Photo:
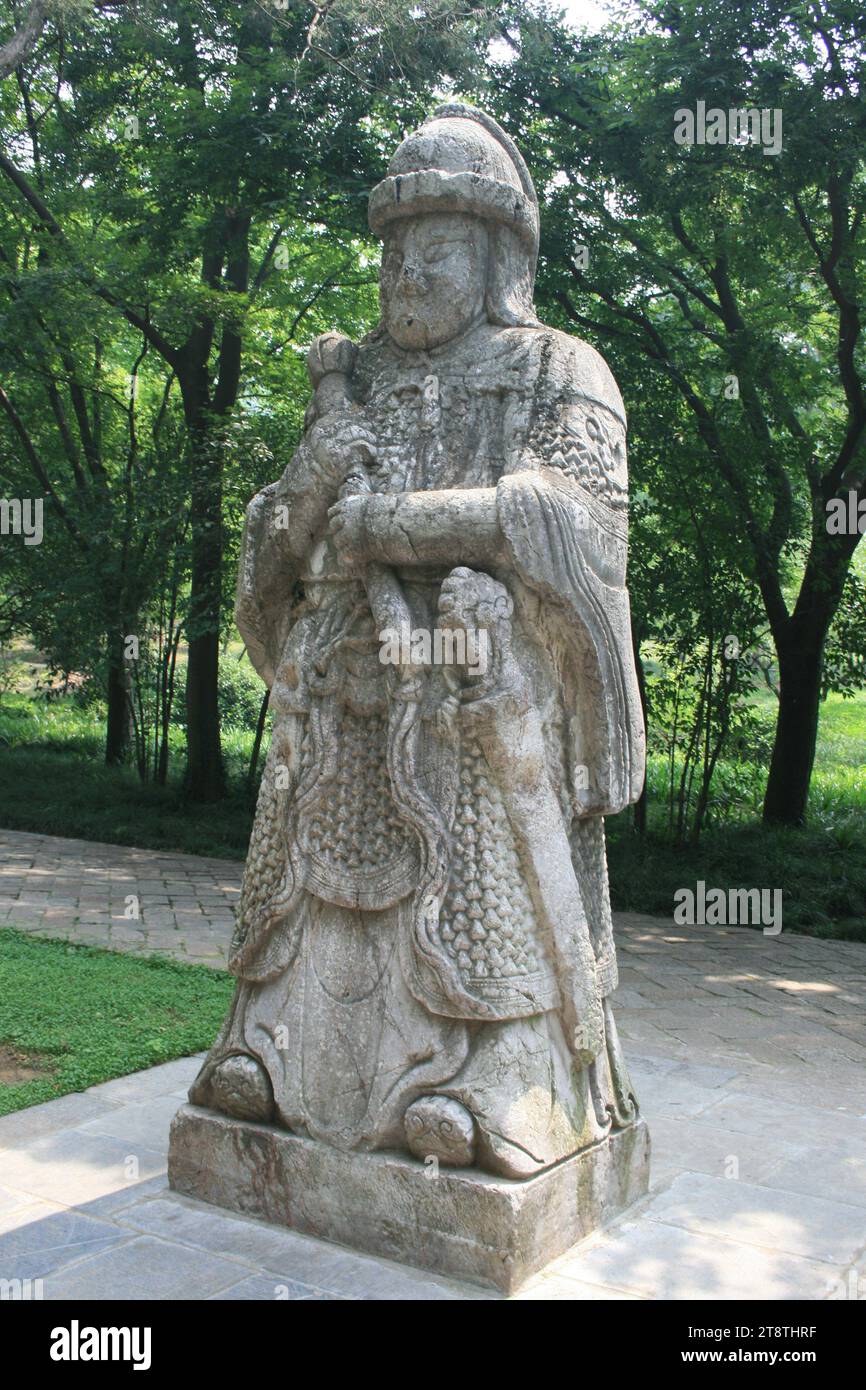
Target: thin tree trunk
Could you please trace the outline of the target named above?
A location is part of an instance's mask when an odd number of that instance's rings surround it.
[[[718,697],[718,727],[714,745],[710,746],[710,726],[712,711],[712,702],[709,711],[703,773],[693,827],[692,844],[698,845],[709,805],[710,790],[718,761],[727,739],[730,725],[730,706],[734,681],[733,675],[723,674]]]
[[[261,704],[248,774],[248,790],[252,793],[255,788],[255,781],[269,703],[270,691],[266,690]]]
[[[222,469],[218,444],[208,438],[206,431],[196,427],[193,434],[191,522],[192,544],[190,611],[188,625],[188,656],[186,698],[187,722],[187,755],[186,788],[191,799],[203,802],[218,800],[225,794],[225,779],[222,755],[218,694],[220,631],[222,544]]]
[[[668,835],[673,837],[674,821],[675,789],[675,768],[679,714],[679,692],[680,688],[678,683],[675,690],[674,699],[674,706],[670,736],[670,747],[668,777]]]
[[[173,589],[171,609],[165,647],[160,710],[159,714],[160,736],[156,775],[157,784],[164,787],[167,783],[169,760],[169,744],[171,717],[174,699],[176,666],[181,630],[176,624],[177,587]]]
[[[107,711],[105,757],[106,764],[110,766],[120,765],[125,761],[130,741],[130,712],[128,682],[128,672],[122,656],[110,658],[108,670],[107,691]]]
[[[647,730],[648,714],[645,671],[640,653],[640,642],[632,625],[632,639],[639,694],[645,730]],[[633,819],[634,829],[641,838],[645,837],[647,826],[647,785],[645,777],[640,796],[633,808]]]

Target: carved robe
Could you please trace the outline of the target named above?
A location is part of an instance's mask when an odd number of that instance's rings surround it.
[[[363,580],[338,563],[322,514],[307,547],[287,539],[317,485],[304,441],[280,481],[250,504],[239,582],[238,622],[258,671],[271,686],[274,726],[245,876],[232,968],[240,979],[234,1007],[191,1095],[206,1105],[212,1067],[231,1052],[250,1052],[268,1071],[280,1124],[344,1148],[403,1148],[401,1118],[410,1101],[431,1091],[460,1100],[477,1119],[481,1161],[512,1176],[525,1177],[634,1119],[635,1106],[606,998],[617,984],[601,819],[636,799],[643,778],[644,736],[632,655],[625,577],[627,522],[625,419],[620,394],[603,360],[587,345],[549,329],[482,326],[430,353],[401,352],[386,335],[373,335],[360,348],[352,390],[379,443],[369,482],[376,493],[493,489],[506,559],[490,571],[514,600],[509,652],[520,681],[509,728],[526,731],[516,758],[497,736],[496,717],[476,719],[454,705],[444,671],[434,666],[401,686],[380,659],[381,642]],[[453,566],[472,562],[456,553],[451,564],[395,566],[415,628],[435,628],[440,585]],[[591,1062],[574,1046],[583,1004],[593,994],[603,998],[604,1045]]]

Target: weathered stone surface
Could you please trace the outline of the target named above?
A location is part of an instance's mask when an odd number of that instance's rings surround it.
[[[252,1216],[259,1216],[302,1232],[377,1254],[513,1292],[533,1273],[646,1192],[649,1168],[649,1134],[643,1120],[526,1181],[511,1181],[468,1170],[438,1170],[393,1153],[353,1154],[269,1126],[239,1121],[196,1107],[184,1106],[173,1121],[168,1178],[176,1191]]]
[[[644,777],[644,736],[626,590],[628,488],[623,400],[603,359],[587,344],[538,323],[532,297],[540,225],[530,172],[508,136],[485,114],[457,103],[443,107],[401,144],[370,200],[370,226],[383,237],[380,326],[357,346],[334,332],[317,338],[307,356],[313,393],[301,442],[280,479],[255,496],[248,509],[238,583],[237,620],[256,668],[270,687],[273,730],[250,846],[230,964],[239,986],[228,1018],[189,1095],[194,1104],[238,1121],[237,1136],[259,1135],[249,1122],[264,1121],[280,1176],[271,1183],[275,1219],[301,1221],[307,1206],[279,1190],[303,1152],[322,1201],[338,1200],[340,1172],[351,1186],[350,1218],[322,1209],[333,1236],[377,1250],[364,1210],[375,1209],[379,1170],[405,1174],[399,1254],[413,1260],[409,1234],[449,1261],[463,1248],[469,1270],[491,1249],[512,1268],[535,1267],[642,1186],[635,1173],[618,1186],[624,1158],[645,1142],[609,999],[617,983],[602,820],[638,798]],[[391,1153],[472,1171],[453,1179],[450,1236],[412,1212],[432,1202],[418,1166]],[[221,1120],[223,1161],[231,1163],[232,1125]],[[185,1141],[215,1133],[202,1120]]]

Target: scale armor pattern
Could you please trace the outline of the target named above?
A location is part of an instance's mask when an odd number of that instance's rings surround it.
[[[491,779],[485,758],[476,740],[467,739],[462,749],[460,779],[452,836],[452,874],[440,916],[440,936],[448,954],[455,960],[464,981],[532,976],[545,966],[537,954],[538,930],[534,910],[501,794]]]
[[[399,815],[393,799],[387,763],[387,715],[377,712],[358,715],[344,707],[341,713],[341,725],[336,734],[339,756],[337,771],[307,814],[299,836],[302,846],[316,858],[340,874],[384,868],[414,851],[413,834]],[[306,740],[302,748],[302,777],[309,763],[310,750]]]
[[[248,923],[255,915],[277,892],[281,885],[286,861],[286,808],[290,793],[286,790],[277,788],[276,772],[280,765],[279,740],[275,733],[272,739],[261,782],[256,812],[243,879],[233,944],[233,949],[237,949],[245,937]]]
[[[613,418],[585,406],[575,404],[569,407],[567,424],[558,418],[554,410],[538,422],[531,441],[532,450],[545,465],[559,469],[593,496],[606,503],[616,510],[625,510],[628,506],[628,491],[618,479],[625,472],[625,435],[621,425]]]
[[[598,967],[600,991],[604,997],[616,988],[618,980],[607,872],[604,820],[598,815],[574,821],[571,837],[572,854],[585,906]]]

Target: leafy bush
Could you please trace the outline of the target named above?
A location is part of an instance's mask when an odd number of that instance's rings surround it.
[[[225,655],[220,662],[218,685],[218,697],[220,718],[223,725],[230,728],[255,729],[265,691],[264,685],[249,663]]]

